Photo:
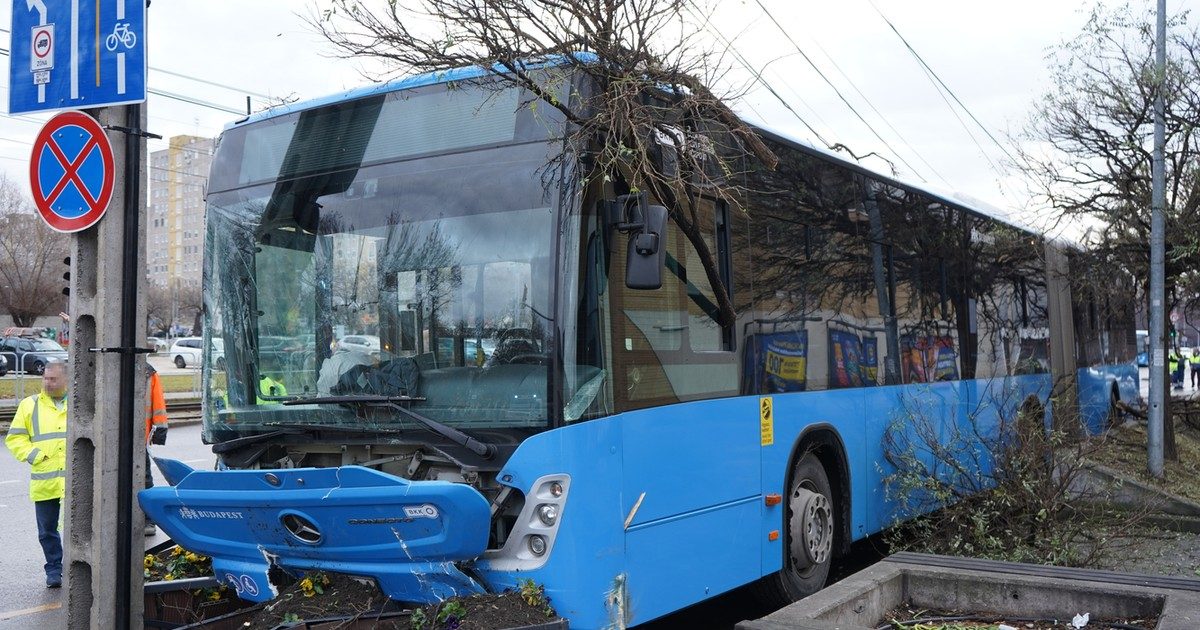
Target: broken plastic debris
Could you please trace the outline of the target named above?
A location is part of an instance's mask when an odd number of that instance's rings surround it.
[[[997,630],[1018,630],[1018,629],[1012,626],[1010,626],[1006,624],[999,624],[997,628]]]
[[[1072,620],[1072,626],[1077,629],[1080,628],[1084,628],[1088,624],[1090,615],[1087,613],[1082,613],[1084,614],[1075,615]]]

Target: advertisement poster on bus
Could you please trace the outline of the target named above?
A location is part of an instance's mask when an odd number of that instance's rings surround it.
[[[949,336],[922,336],[906,335],[901,337],[901,353],[904,382],[911,383],[953,380],[958,378],[957,358],[953,338]]]
[[[878,345],[878,339],[873,335],[869,335],[862,338],[862,357],[861,366],[864,385],[871,386],[877,385],[879,381],[878,374],[879,370]]]
[[[934,380],[941,381],[958,380],[957,354],[954,347],[954,341],[949,335],[936,338],[930,338],[935,351],[934,372]]]
[[[861,341],[857,334],[851,332],[831,329],[829,333],[829,388],[859,387],[863,386],[862,361],[862,348]]]
[[[748,363],[746,373],[754,376],[753,391],[757,393],[778,393],[804,391],[806,386],[808,339],[806,330],[752,335],[747,355]]]

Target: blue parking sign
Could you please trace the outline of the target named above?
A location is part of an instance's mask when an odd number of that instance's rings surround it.
[[[14,0],[10,39],[9,114],[68,109],[81,109],[140,102],[146,100],[145,0]]]

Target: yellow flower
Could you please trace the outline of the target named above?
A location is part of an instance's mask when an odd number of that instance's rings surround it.
[[[207,600],[212,601],[217,601],[221,599],[221,595],[219,591],[214,591],[208,594]]]
[[[202,557],[197,554],[191,552],[187,552],[184,557],[187,562],[193,563],[197,563],[201,561]]]
[[[175,579],[175,575],[172,573],[168,573],[162,578],[166,581],[170,581]]]
[[[144,557],[144,569],[149,569],[154,567],[155,561],[155,556],[152,554],[146,554]]]
[[[184,553],[184,548],[177,546],[172,549],[171,556],[176,557]]]
[[[311,597],[315,596],[315,592],[313,583],[311,578],[307,577],[300,581],[300,586],[303,592],[305,597]]]

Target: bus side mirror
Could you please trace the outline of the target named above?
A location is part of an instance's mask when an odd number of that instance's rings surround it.
[[[625,283],[628,288],[638,290],[653,290],[661,288],[663,271],[665,264],[667,211],[666,207],[655,205],[643,205],[642,210],[642,228],[631,233],[627,250],[626,273]]]
[[[627,251],[625,284],[628,288],[638,290],[654,290],[660,288],[662,283],[662,273],[665,263],[668,212],[664,206],[648,205],[646,193],[620,195],[617,199],[605,201],[608,227],[630,235]]]

